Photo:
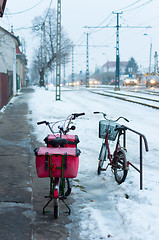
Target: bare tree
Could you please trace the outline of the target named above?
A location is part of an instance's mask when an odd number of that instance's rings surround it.
[[[56,13],[55,9],[50,9],[47,13],[47,15],[45,12],[45,19],[40,16],[35,18],[33,22],[33,31],[35,34],[39,39],[39,44],[36,50],[35,49],[34,61],[34,65],[40,76],[40,82],[44,82],[44,78],[45,72],[53,70],[55,68],[56,58],[56,44],[57,32],[56,25],[57,27],[56,18]],[[61,33],[61,64],[65,64],[69,62],[69,58],[71,51],[72,42],[62,28]]]

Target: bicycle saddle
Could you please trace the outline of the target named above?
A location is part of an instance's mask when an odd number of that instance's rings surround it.
[[[60,147],[58,146],[63,147],[64,147],[66,143],[67,145],[68,141],[67,139],[55,138],[57,139],[52,139],[48,141],[47,139],[44,140],[46,144],[50,143],[48,144],[51,145],[53,147]]]
[[[116,126],[115,129],[115,131],[122,131],[123,129],[123,131],[127,130],[127,127],[123,125],[119,125],[121,126]]]

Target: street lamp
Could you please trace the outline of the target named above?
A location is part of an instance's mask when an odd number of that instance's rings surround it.
[[[152,48],[152,40],[151,36],[145,33],[144,35],[149,37],[150,39],[150,51],[149,64],[149,75],[151,72],[151,62]]]

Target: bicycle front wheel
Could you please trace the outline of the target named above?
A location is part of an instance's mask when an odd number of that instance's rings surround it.
[[[119,184],[123,183],[125,181],[128,171],[127,165],[126,154],[124,150],[122,149],[120,149],[117,153],[114,160],[114,171],[115,179],[118,183]]]
[[[99,156],[98,168],[97,172],[99,176],[100,175],[104,162],[105,160],[106,162],[107,148],[107,147],[105,143],[103,143],[101,148]]]
[[[99,176],[101,174],[101,170],[103,166],[104,162],[104,160],[99,160],[98,165],[98,167],[97,172]]]

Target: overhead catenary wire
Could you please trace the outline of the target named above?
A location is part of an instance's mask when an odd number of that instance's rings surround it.
[[[148,4],[154,0],[148,0],[148,1],[144,3],[139,6],[126,10],[123,11],[126,12],[138,9]]]
[[[44,24],[45,23],[50,10],[52,3],[53,0],[51,0],[49,6],[49,7],[44,20],[43,23]]]
[[[138,3],[139,2],[143,1],[142,0],[138,0],[133,3],[129,5],[124,7],[124,8],[119,9],[116,11],[123,11],[123,10],[128,8]]]
[[[53,0],[51,0],[49,6],[48,10],[45,17],[43,22],[41,23],[43,24],[39,24],[36,26],[34,27],[42,27],[43,25],[46,21],[48,14],[50,10],[51,6]],[[30,26],[26,27],[21,27],[13,29],[16,30],[19,31],[17,30],[31,29],[33,28],[33,26]],[[45,0],[43,0],[41,1],[37,4],[34,6],[34,7],[38,5],[43,1]],[[31,10],[33,8],[32,6]]]
[[[30,8],[29,8],[25,10],[13,13],[5,13],[6,16],[11,15],[15,15],[24,13],[29,11],[33,9],[43,2],[45,0],[42,0],[40,1],[35,5]]]

